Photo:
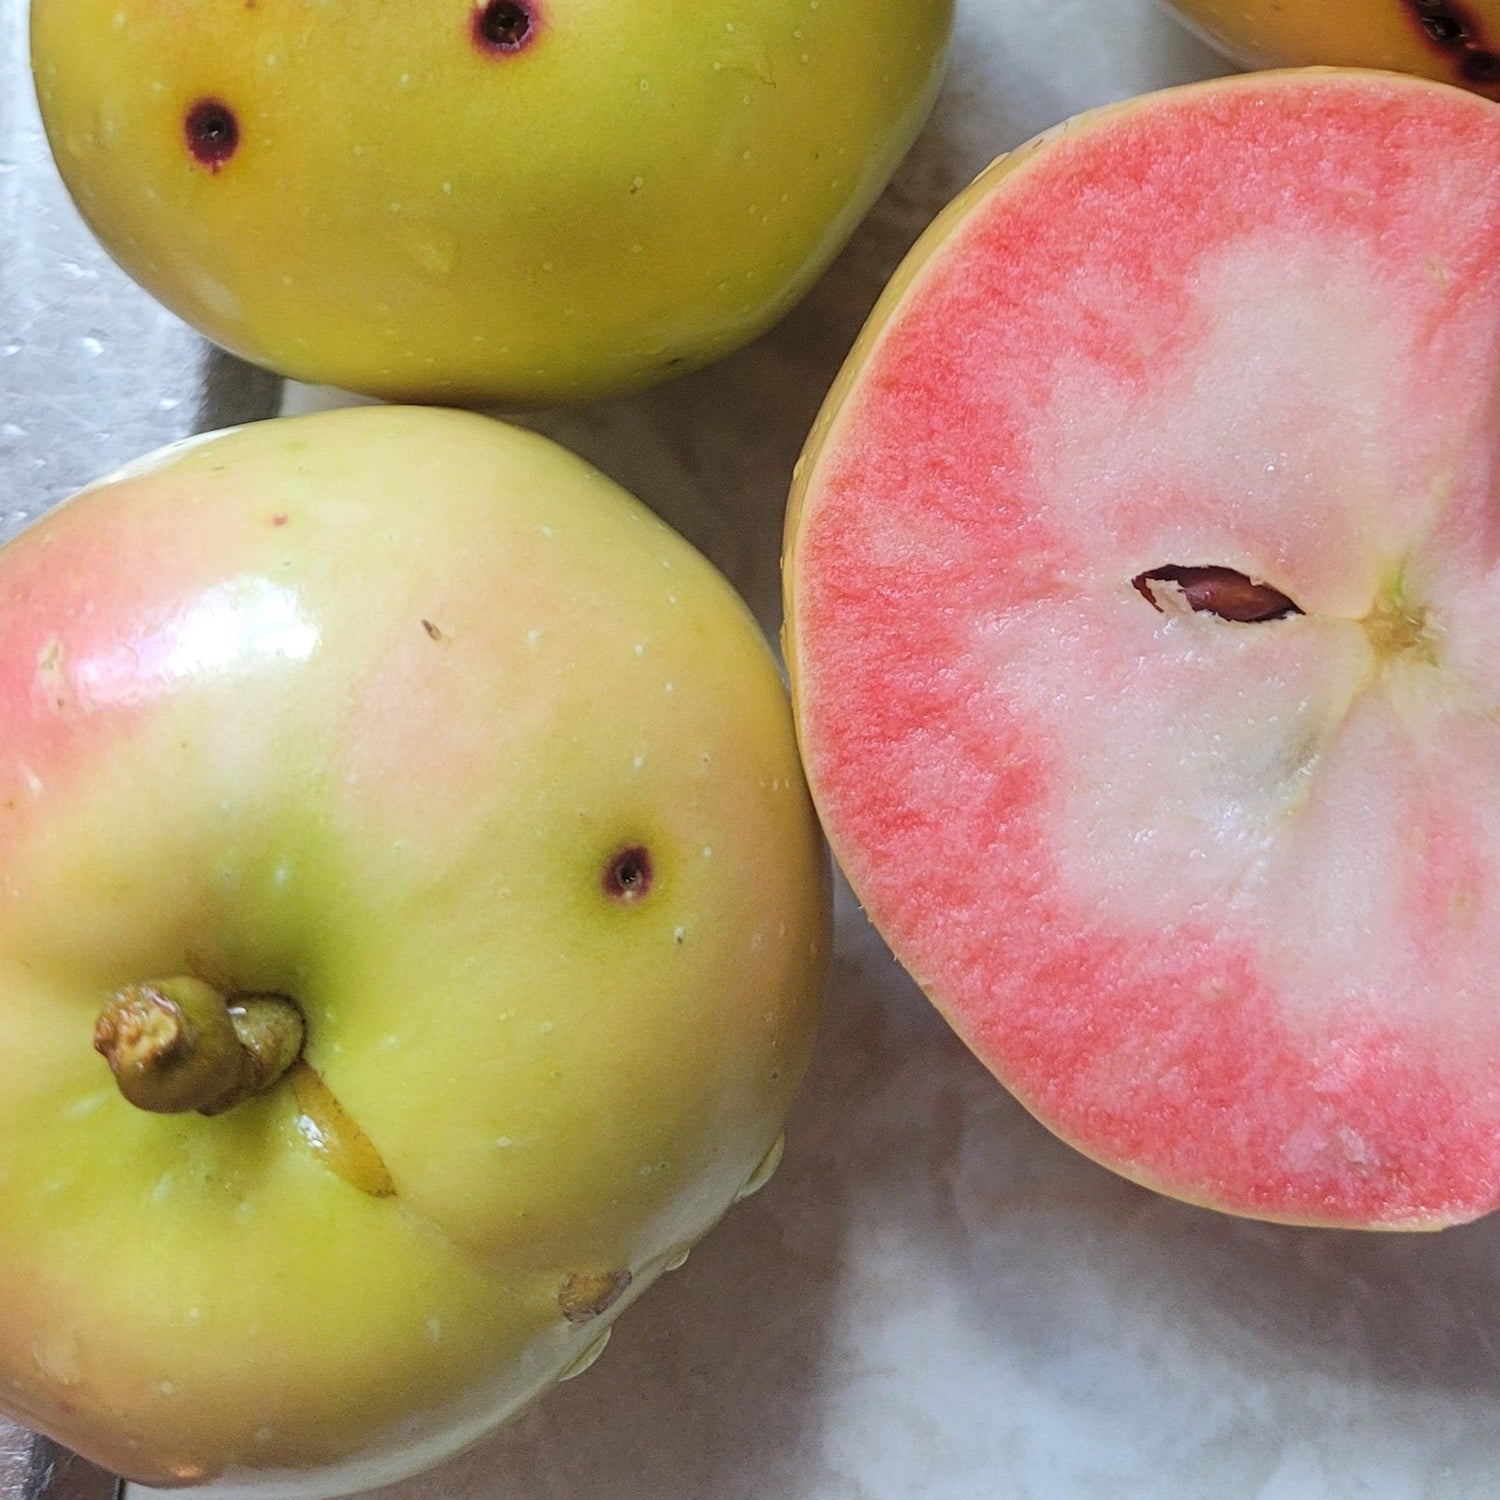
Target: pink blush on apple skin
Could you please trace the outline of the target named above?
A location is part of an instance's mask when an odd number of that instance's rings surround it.
[[[6,595],[0,599],[0,722],[5,726],[0,771],[0,808],[13,832],[44,794],[49,804],[142,737],[142,731],[175,703],[286,659],[304,659],[318,648],[318,632],[281,562],[290,556],[287,533],[188,471],[180,476],[153,475],[138,497],[129,494],[131,475],[117,480],[128,492],[102,503],[102,492],[86,491],[52,514],[45,527],[10,542]],[[221,564],[232,555],[242,558],[245,570],[237,577]]]
[[[1335,1224],[1429,1225],[1471,1218],[1500,1203],[1500,772],[1500,732],[1492,724],[1496,405],[1500,344],[1500,110],[1425,84],[1305,75],[1234,82],[1140,103],[1061,132],[991,186],[913,275],[813,455],[789,562],[794,676],[809,774],[837,856],[892,948],[986,1064],[1051,1128],[1109,1166],[1177,1196],[1263,1217]],[[1150,607],[1131,580],[1164,565],[1225,565],[1287,593],[1305,613],[1256,626]]]

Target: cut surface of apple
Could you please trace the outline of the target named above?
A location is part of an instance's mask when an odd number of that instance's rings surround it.
[[[941,217],[898,273],[831,394],[801,462],[787,524],[787,647],[804,760],[836,856],[892,949],[977,1054],[1046,1125],[1103,1163],[1168,1194],[1243,1214],[1320,1224],[1422,1226],[1472,1219],[1500,1202],[1500,179],[1500,108],[1471,94],[1396,75],[1313,72],[1238,77],[1149,97],[1075,120],[997,163]]]
[[[1500,0],[1269,0],[1168,0],[1169,5],[1204,39],[1246,66],[1332,65],[1397,70],[1459,85],[1500,100]]]
[[[544,439],[472,415],[372,407],[259,424],[166,452],[82,493],[0,553],[0,1409],[131,1478],[295,1495],[343,1493],[405,1474],[474,1440],[596,1352],[612,1321],[764,1174],[810,1049],[829,926],[824,860],[774,659],[748,609],[698,553],[605,478]],[[269,998],[300,1010],[306,1036],[246,1098],[175,1107],[158,1078],[137,1108],[106,1066],[140,1061],[169,999],[194,1016],[219,992],[245,1013]]]

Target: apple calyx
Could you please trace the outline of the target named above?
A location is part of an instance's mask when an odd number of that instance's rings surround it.
[[[568,1276],[558,1294],[558,1306],[569,1323],[587,1322],[607,1311],[629,1287],[633,1278],[628,1269],[598,1272],[575,1272]]]
[[[1436,646],[1430,631],[1425,607],[1408,599],[1398,579],[1378,597],[1372,610],[1361,622],[1378,660],[1383,662],[1407,654],[1427,664],[1435,664],[1437,660]]]
[[[299,1057],[305,1037],[305,1022],[294,1001],[277,994],[245,994],[226,999],[216,988],[197,978],[180,977],[124,986],[107,1001],[94,1027],[94,1048],[104,1056],[125,1099],[149,1112],[218,1114],[271,1087]]]

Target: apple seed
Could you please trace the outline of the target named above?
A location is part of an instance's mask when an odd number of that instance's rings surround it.
[[[1210,613],[1235,623],[1258,623],[1303,613],[1292,600],[1270,585],[1253,580],[1237,570],[1219,566],[1188,566],[1170,565],[1136,576],[1132,581],[1135,588],[1160,612],[1164,607],[1151,587],[1153,581],[1174,585],[1193,611]]]

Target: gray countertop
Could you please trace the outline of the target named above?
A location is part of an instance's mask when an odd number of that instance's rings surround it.
[[[947,1030],[842,889],[826,1027],[780,1173],[622,1321],[600,1365],[481,1446],[428,1476],[379,1492],[399,1500],[1117,1500],[1456,1500],[1500,1494],[1500,1220],[1425,1238],[1307,1231],[1229,1220],[1158,1198],[1114,1178],[1053,1140],[1001,1091]],[[823,394],[883,282],[933,213],[992,157],[1073,111],[1224,68],[1146,0],[961,0],[954,61],[933,122],[884,199],[824,281],[776,331],[722,364],[640,397],[530,419],[627,485],[718,562],[773,632],[779,623],[778,547],[789,472]],[[170,437],[259,415],[341,403],[338,393],[278,384],[205,346],[105,263],[66,204],[38,135],[23,67],[23,0],[0,0],[0,514],[9,531],[84,481]]]

